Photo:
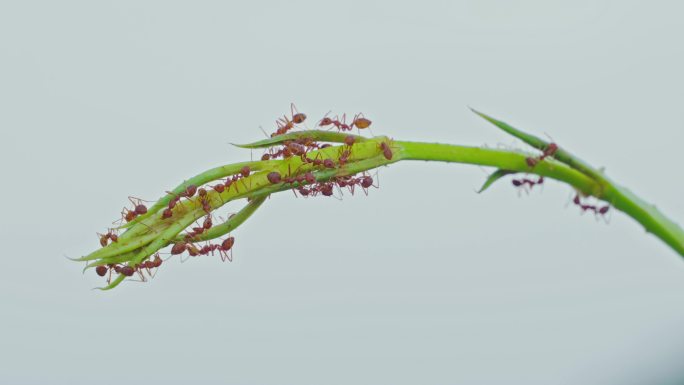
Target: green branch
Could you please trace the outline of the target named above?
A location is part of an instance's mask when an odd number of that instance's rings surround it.
[[[237,146],[245,148],[265,148],[274,151],[280,146],[292,151],[286,158],[232,164],[213,168],[182,183],[162,197],[144,213],[120,228],[125,232],[108,245],[76,260],[87,262],[86,269],[97,268],[99,274],[116,269],[120,274],[103,289],[114,288],[134,271],[144,277],[144,271],[156,267],[151,257],[163,248],[172,245],[182,251],[188,248],[203,253],[227,253],[233,241],[199,247],[195,243],[218,239],[234,230],[244,222],[260,207],[270,194],[293,189],[304,195],[331,195],[333,186],[355,186],[366,189],[373,180],[365,171],[405,160],[435,161],[476,165],[496,168],[480,189],[480,193],[506,175],[520,173],[533,174],[568,184],[584,197],[592,196],[627,214],[684,257],[684,230],[660,212],[654,206],[646,203],[629,191],[613,182],[601,172],[563,148],[521,131],[501,121],[476,111],[479,115],[503,130],[543,153],[537,154],[447,144],[398,141],[385,137],[369,138],[341,133],[315,130],[288,133],[253,143]],[[244,208],[223,223],[187,233],[180,234],[228,202],[245,198],[249,201]],[[190,186],[201,187],[202,195],[185,194]],[[232,183],[223,185],[223,178],[231,178]],[[322,146],[322,142],[336,144]]]

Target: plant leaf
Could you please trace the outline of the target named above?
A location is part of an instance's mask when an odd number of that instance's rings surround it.
[[[488,176],[485,182],[482,186],[477,192],[477,193],[481,193],[483,192],[488,188],[495,182],[506,175],[518,173],[515,171],[500,169],[499,169],[494,172]]]

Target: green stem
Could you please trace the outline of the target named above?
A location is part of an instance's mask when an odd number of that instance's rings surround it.
[[[653,205],[646,203],[628,190],[616,184],[604,176],[598,181],[574,168],[558,162],[546,160],[540,162],[532,169],[524,162],[527,155],[506,151],[462,146],[443,144],[395,141],[394,145],[401,148],[399,155],[403,160],[414,160],[437,161],[472,164],[495,167],[500,169],[531,173],[558,180],[569,184],[586,195],[590,195],[609,203],[615,208],[630,216],[642,225],[646,231],[654,234],[682,256],[684,256],[684,232],[681,227],[657,210]]]
[[[248,148],[265,148],[280,145],[291,145],[289,141],[346,143],[342,145],[320,148],[308,153],[308,159],[296,156],[283,159],[239,163],[213,168],[186,181],[161,198],[142,216],[122,227],[127,228],[119,240],[76,260],[89,261],[86,268],[103,265],[127,263],[134,268],[154,253],[172,243],[185,241],[181,232],[197,220],[227,203],[238,199],[249,198],[249,203],[241,211],[224,223],[213,227],[193,240],[200,241],[218,238],[233,230],[251,216],[270,194],[299,187],[300,183],[294,178],[309,172],[313,174],[317,182],[327,182],[336,178],[355,174],[404,160],[416,160],[471,164],[496,168],[482,187],[481,192],[507,174],[522,173],[534,174],[566,183],[583,195],[606,201],[616,209],[626,213],[682,256],[684,256],[684,230],[657,210],[654,206],[643,201],[628,190],[616,184],[600,171],[564,149],[556,146],[556,152],[548,152],[551,144],[535,136],[523,132],[503,122],[479,113],[483,117],[505,131],[544,153],[543,157],[521,152],[445,144],[402,141],[394,141],[386,137],[363,138],[358,136],[319,130],[290,133],[241,146]],[[205,187],[208,192],[178,202],[170,217],[165,218],[160,212],[172,198],[184,191],[191,184]],[[209,183],[238,173],[245,166],[249,166],[251,173],[220,192],[209,188]],[[125,277],[121,274],[102,290],[115,288]],[[271,183],[269,173],[279,173],[283,182]],[[530,167],[530,157],[536,160]]]

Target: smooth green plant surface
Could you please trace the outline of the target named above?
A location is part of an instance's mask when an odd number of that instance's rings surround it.
[[[231,201],[246,199],[247,205],[223,223],[214,226],[193,238],[191,242],[207,241],[225,236],[244,222],[259,208],[270,194],[295,188],[335,183],[345,177],[404,160],[436,161],[471,164],[496,168],[481,188],[480,193],[505,175],[520,173],[533,174],[565,183],[571,186],[583,197],[594,197],[627,214],[682,256],[684,256],[684,230],[657,210],[655,206],[645,202],[625,188],[612,181],[603,173],[561,147],[544,157],[530,153],[446,144],[401,141],[382,136],[370,138],[329,131],[307,130],[280,135],[250,144],[235,146],[251,149],[274,149],[292,142],[327,143],[335,145],[310,151],[304,156],[293,156],[281,159],[237,163],[213,168],[185,181],[160,199],[143,214],[121,227],[124,231],[116,241],[76,260],[87,262],[86,269],[102,266],[127,265],[137,270],[161,249],[173,244],[189,242],[182,232],[212,211]],[[543,154],[548,152],[552,144],[479,112],[473,111],[507,133],[518,138]],[[205,187],[207,193],[204,198],[196,195],[179,201],[173,209],[173,216],[164,219],[162,213],[174,198],[185,191],[190,186]],[[221,192],[211,189],[212,183],[221,183],[224,178],[239,174],[247,166],[251,172]],[[282,179],[275,183],[268,175],[276,173],[284,178],[294,178],[312,174],[316,181],[288,183]],[[127,277],[119,273],[103,290],[114,288]],[[328,167],[305,160],[310,159],[331,160],[335,166]],[[339,161],[346,152],[348,159]],[[350,136],[354,139],[353,144],[348,145]],[[530,158],[538,159],[531,165]]]

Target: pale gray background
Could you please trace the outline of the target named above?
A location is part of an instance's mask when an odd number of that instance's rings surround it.
[[[3,1],[0,6],[0,133],[2,268],[0,284],[0,384],[185,384],[197,381],[210,384],[663,384],[684,382],[684,261],[622,213],[613,214],[609,226],[566,205],[572,192],[567,187],[549,182],[542,192],[519,196],[507,180],[481,196],[473,192],[485,178],[485,169],[459,165],[404,163],[380,170],[381,188],[364,197],[296,199],[288,192],[274,197],[238,232],[233,264],[210,258],[167,262],[151,284],[128,283],[109,293],[89,290],[103,281],[63,257],[84,255],[98,246],[95,234],[114,220],[129,194],[152,199],[184,179],[212,166],[247,159],[251,153],[231,148],[228,143],[259,140],[293,101],[314,120],[329,111],[363,112],[374,121],[373,132],[405,139],[523,148],[466,110],[469,104],[540,135],[545,134],[597,165],[678,220],[684,220],[681,146],[684,142],[683,9],[679,1],[383,1],[194,2],[148,1]]]

